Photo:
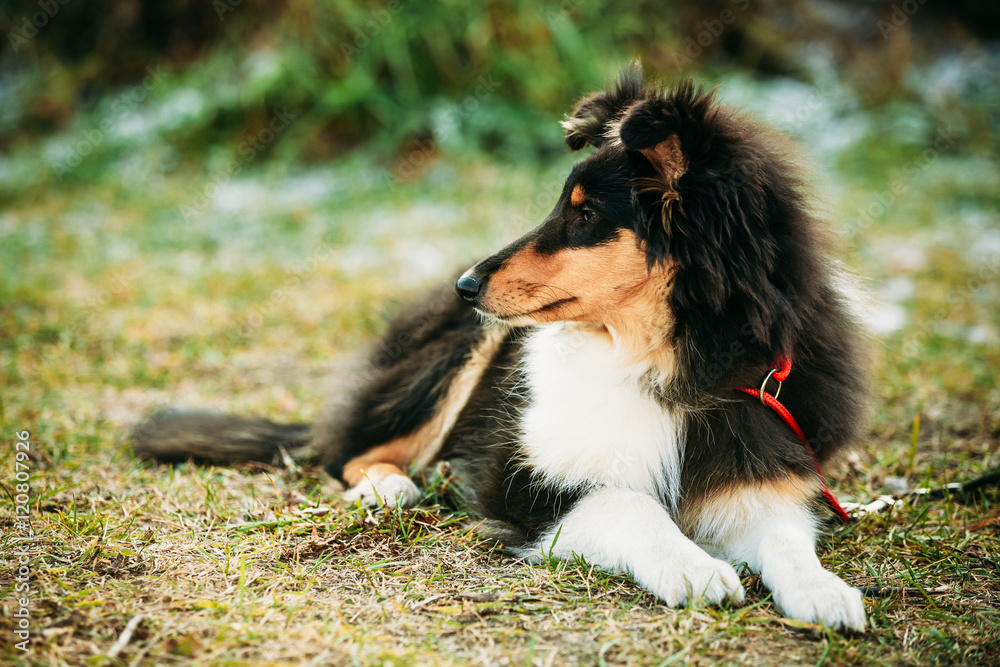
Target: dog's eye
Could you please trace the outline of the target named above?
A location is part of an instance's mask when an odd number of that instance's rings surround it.
[[[590,221],[593,217],[595,215],[593,211],[589,209],[581,209],[581,210],[575,219],[575,222],[580,223],[586,223]]]

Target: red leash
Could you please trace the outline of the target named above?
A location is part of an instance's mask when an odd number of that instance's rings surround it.
[[[838,518],[845,523],[850,522],[850,517],[827,486],[817,459],[804,433],[791,414],[783,404],[776,399],[781,390],[781,384],[788,376],[791,370],[791,361],[786,355],[779,355],[775,363],[759,389],[736,387],[737,390],[761,399],[762,403],[775,411],[800,439],[812,458],[813,464],[821,483],[823,495]],[[778,390],[773,396],[766,391],[767,382],[773,377],[778,383]]]

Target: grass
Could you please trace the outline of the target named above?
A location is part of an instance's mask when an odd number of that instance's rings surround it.
[[[1000,496],[995,488],[960,503],[958,498],[903,506],[835,530],[820,548],[823,563],[855,586],[902,589],[867,601],[871,628],[864,636],[845,636],[780,618],[757,579],[746,579],[748,601],[741,607],[668,609],[625,578],[598,572],[581,560],[527,566],[477,538],[476,519],[442,508],[441,485],[433,485],[421,509],[374,513],[340,504],[337,487],[315,471],[151,466],[131,458],[126,430],[151,408],[172,403],[207,406],[287,420],[312,420],[320,410],[327,372],[377,333],[398,302],[511,238],[540,219],[565,175],[566,159],[542,168],[436,153],[413,179],[384,178],[386,168],[356,158],[330,167],[290,168],[261,163],[233,180],[212,204],[187,218],[177,214],[211,173],[182,167],[149,188],[129,179],[128,162],[61,188],[7,193],[16,205],[0,215],[0,366],[5,496],[15,497],[15,431],[31,431],[30,580],[31,654],[14,648],[16,517],[12,499],[0,505],[3,612],[0,616],[0,660],[15,664],[642,664],[996,664],[1000,648]],[[999,176],[974,150],[957,148],[908,180],[908,194],[867,225],[846,226],[844,255],[886,305],[906,318],[879,337],[873,426],[857,454],[826,474],[840,499],[865,501],[894,487],[963,481],[1000,467],[999,296],[995,201]],[[908,151],[862,140],[820,168],[839,188],[831,217],[851,220],[906,162]]]

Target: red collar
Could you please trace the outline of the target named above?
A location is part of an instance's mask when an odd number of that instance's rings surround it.
[[[779,355],[759,389],[738,387],[734,389],[759,398],[763,404],[774,410],[797,435],[812,458],[813,464],[821,483],[823,495],[838,518],[845,523],[849,521],[850,517],[827,486],[814,451],[810,446],[804,433],[791,414],[783,404],[776,399],[780,393],[782,382],[786,379],[791,371],[791,359],[785,355]],[[778,382],[778,389],[773,396],[766,391],[766,384],[772,378]]]

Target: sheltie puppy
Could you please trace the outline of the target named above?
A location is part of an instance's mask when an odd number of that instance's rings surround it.
[[[433,295],[392,323],[354,389],[314,424],[282,424],[202,411],[169,410],[152,416],[132,434],[137,456],[167,461],[278,461],[282,449],[297,460],[318,462],[349,487],[346,498],[370,505],[413,505],[420,493],[409,475],[447,461],[470,507],[510,549],[522,556],[582,557],[600,569],[626,574],[670,606],[743,600],[744,593],[736,567],[758,573],[784,616],[859,632],[867,626],[861,593],[822,567],[815,550],[818,529],[832,518],[819,469],[861,435],[868,395],[863,335],[811,209],[794,159],[780,136],[688,82],[669,89],[644,83],[639,65],[632,65],[607,90],[583,98],[564,122],[566,144],[573,150],[594,149],[572,169],[552,211],[536,228],[466,271],[454,286]],[[793,365],[780,389],[780,400],[804,431],[803,440],[763,401],[756,388],[779,391],[770,370],[782,358]]]

